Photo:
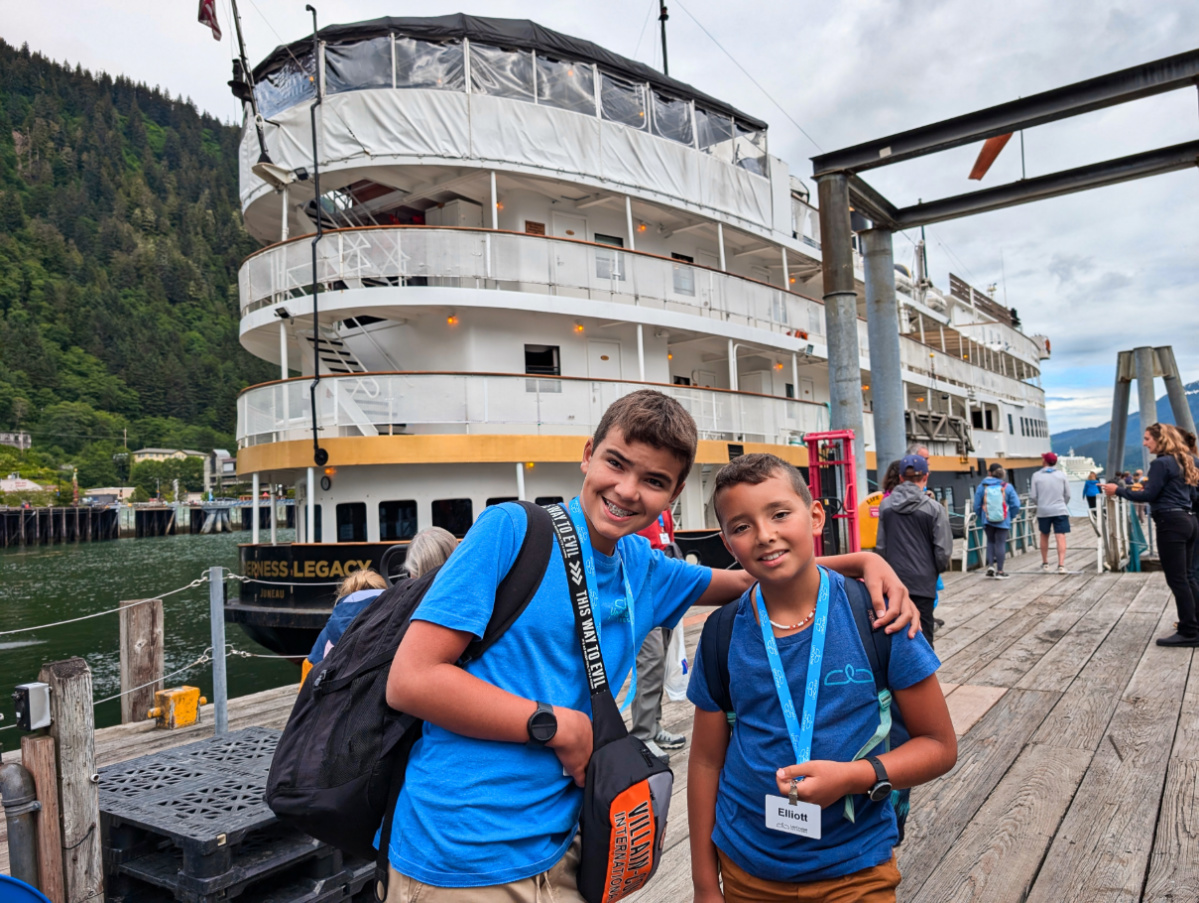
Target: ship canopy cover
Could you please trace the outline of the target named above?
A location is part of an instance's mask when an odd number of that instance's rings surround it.
[[[330,25],[319,30],[318,38],[328,44],[345,44],[394,35],[430,41],[441,41],[465,38],[485,44],[534,51],[598,65],[612,74],[636,82],[645,82],[674,96],[683,95],[716,112],[734,117],[755,130],[766,131],[766,123],[644,64],[616,54],[592,42],[562,34],[527,20],[480,17],[460,13],[435,17],[387,17],[351,24]],[[253,79],[256,85],[282,69],[292,66],[310,52],[312,43],[309,37],[276,48],[253,71]]]

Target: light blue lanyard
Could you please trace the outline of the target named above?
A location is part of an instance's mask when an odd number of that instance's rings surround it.
[[[797,764],[804,764],[810,759],[815,717],[820,684],[822,656],[827,633],[829,601],[829,578],[824,568],[819,568],[820,585],[813,626],[813,635],[806,676],[802,721],[797,716],[790,690],[760,589],[755,587],[757,610],[768,660]]]
[[[586,583],[593,609],[599,616],[595,620],[597,639],[602,643],[601,623],[603,616],[592,547],[590,541],[588,527],[577,496],[571,500],[568,509],[573,523],[581,538],[580,547],[583,559]],[[634,618],[634,597],[620,552],[617,548],[614,553],[618,563],[624,588],[624,596],[614,601],[612,615],[629,624],[631,647],[637,645]],[[627,709],[635,695],[637,687],[636,647],[631,650],[634,657],[631,682],[620,711]]]

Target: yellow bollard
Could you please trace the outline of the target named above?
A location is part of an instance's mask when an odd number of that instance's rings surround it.
[[[156,719],[158,728],[175,729],[198,723],[200,706],[206,704],[206,698],[200,695],[199,687],[183,686],[156,691],[154,696],[156,705],[147,711],[147,718]]]

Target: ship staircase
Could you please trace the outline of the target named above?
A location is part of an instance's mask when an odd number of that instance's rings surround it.
[[[311,333],[303,336],[309,348],[317,347],[322,374],[358,378],[334,380],[327,391],[339,410],[338,422],[356,430],[360,436],[378,436],[381,424],[392,434],[404,428],[407,424],[391,423],[388,415],[390,401],[382,396],[380,386],[360,357],[361,353],[368,352],[388,369],[398,371],[399,367],[391,356],[371,335],[369,327],[382,321],[377,318],[364,316],[340,321],[325,329],[318,339]]]

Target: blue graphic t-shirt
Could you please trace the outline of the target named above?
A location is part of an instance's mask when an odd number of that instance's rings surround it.
[[[775,779],[776,769],[796,763],[772,677],[761,632],[748,591],[737,603],[729,654],[730,694],[736,716],[719,782],[713,843],[746,872],[761,879],[797,883],[840,877],[888,861],[898,836],[894,812],[889,802],[871,803],[865,795],[854,796],[856,822],[846,820],[841,800],[823,809],[821,839],[810,839],[769,829],[765,825],[765,796],[780,794]],[[812,747],[812,759],[848,762],[872,736],[880,721],[873,674],[854,621],[841,576],[831,571],[829,619]],[[922,634],[910,641],[905,630],[891,635],[890,688],[905,689],[934,674],[940,663]],[[802,705],[813,630],[809,629],[777,640],[780,658],[797,707]],[[709,692],[701,654],[697,654],[687,696],[700,710],[720,711]]]
[[[519,880],[547,870],[563,856],[576,832],[582,795],[552,749],[468,738],[426,722],[421,739],[414,745],[396,812],[388,859],[396,870],[423,883],[444,887],[478,887]],[[482,656],[465,667],[474,676],[517,695],[591,714],[590,698],[561,554],[556,541],[542,584],[519,620]],[[630,623],[612,609],[625,593],[617,557],[594,552],[599,599],[593,601],[608,680],[617,689],[625,682],[645,635],[656,626],[673,627],[709,585],[712,571],[652,551],[645,537],[624,536],[617,544],[635,600],[634,621],[638,636],[631,636]],[[413,618],[481,636],[492,613],[496,589],[517,556],[528,525],[524,511],[515,504],[487,508],[441,570]]]

